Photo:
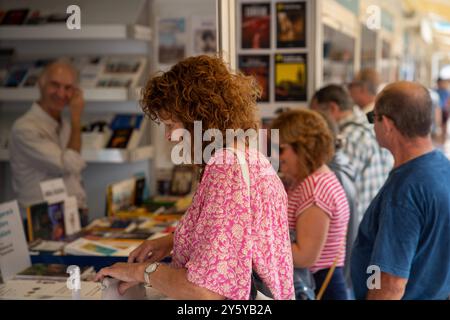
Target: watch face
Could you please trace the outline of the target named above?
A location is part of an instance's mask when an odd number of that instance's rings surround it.
[[[153,263],[151,264],[146,268],[146,272],[149,273],[151,273],[155,271],[157,266],[157,264]]]

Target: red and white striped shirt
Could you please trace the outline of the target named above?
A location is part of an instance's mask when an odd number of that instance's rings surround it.
[[[315,205],[324,211],[330,217],[330,221],[327,238],[319,258],[315,264],[310,270],[314,273],[320,270],[330,268],[340,251],[342,250],[337,266],[343,266],[345,258],[345,241],[350,214],[349,207],[345,192],[342,186],[334,173],[330,172],[325,173],[321,172],[308,176],[305,180],[288,190],[288,210],[289,226],[291,230],[296,230],[296,222],[298,217],[308,208]]]

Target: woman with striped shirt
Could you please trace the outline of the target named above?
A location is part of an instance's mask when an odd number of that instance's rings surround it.
[[[313,274],[316,285],[316,294],[321,287],[327,274],[336,259],[337,263],[330,282],[322,298],[326,300],[338,300],[347,299],[346,287],[343,272],[345,256],[345,242],[349,216],[349,207],[345,192],[337,177],[326,164],[332,159],[334,148],[332,135],[324,119],[314,111],[302,109],[289,111],[282,114],[274,121],[272,128],[279,129],[280,145],[280,169],[287,183],[289,226],[295,233],[292,245],[293,260],[295,268],[308,268]]]

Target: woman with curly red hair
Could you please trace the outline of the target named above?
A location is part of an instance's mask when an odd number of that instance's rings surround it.
[[[256,289],[275,299],[291,299],[294,295],[292,274],[293,266],[289,235],[287,213],[287,197],[282,184],[267,158],[247,144],[241,150],[236,143],[224,143],[222,148],[213,153],[209,159],[202,160],[202,177],[191,206],[180,221],[174,234],[155,240],[148,240],[130,254],[129,262],[102,269],[97,276],[97,281],[108,275],[123,281],[119,288],[120,293],[137,283],[145,282],[169,297],[180,299],[247,299],[255,297]],[[144,90],[142,104],[144,112],[154,120],[163,122],[166,127],[166,138],[170,139],[175,129],[184,129],[194,134],[194,122],[201,121],[203,133],[211,128],[225,135],[228,129],[257,129],[256,100],[261,93],[254,78],[230,72],[221,57],[197,56],[180,61],[168,71],[149,80]],[[173,250],[171,265],[156,263],[169,254]],[[196,147],[204,151],[206,143]]]
[[[349,217],[349,207],[345,192],[337,177],[326,164],[332,159],[334,152],[334,140],[331,132],[325,120],[315,111],[302,109],[284,112],[272,123],[272,128],[279,129],[280,147],[280,168],[285,178],[289,181],[288,192],[288,204],[289,226],[294,233],[292,247],[293,260],[295,268],[307,268],[313,273],[317,294],[330,270],[335,263],[337,267],[333,272],[331,280],[323,296],[325,300],[347,299],[346,287],[342,269],[345,258],[345,242]],[[300,289],[296,287],[296,293]]]

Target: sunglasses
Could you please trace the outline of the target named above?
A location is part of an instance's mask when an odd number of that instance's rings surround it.
[[[366,114],[367,119],[370,124],[374,124],[375,122],[375,117],[378,116],[379,120],[380,119],[382,115],[378,114],[379,115],[376,115],[374,111],[371,111],[367,113]]]

